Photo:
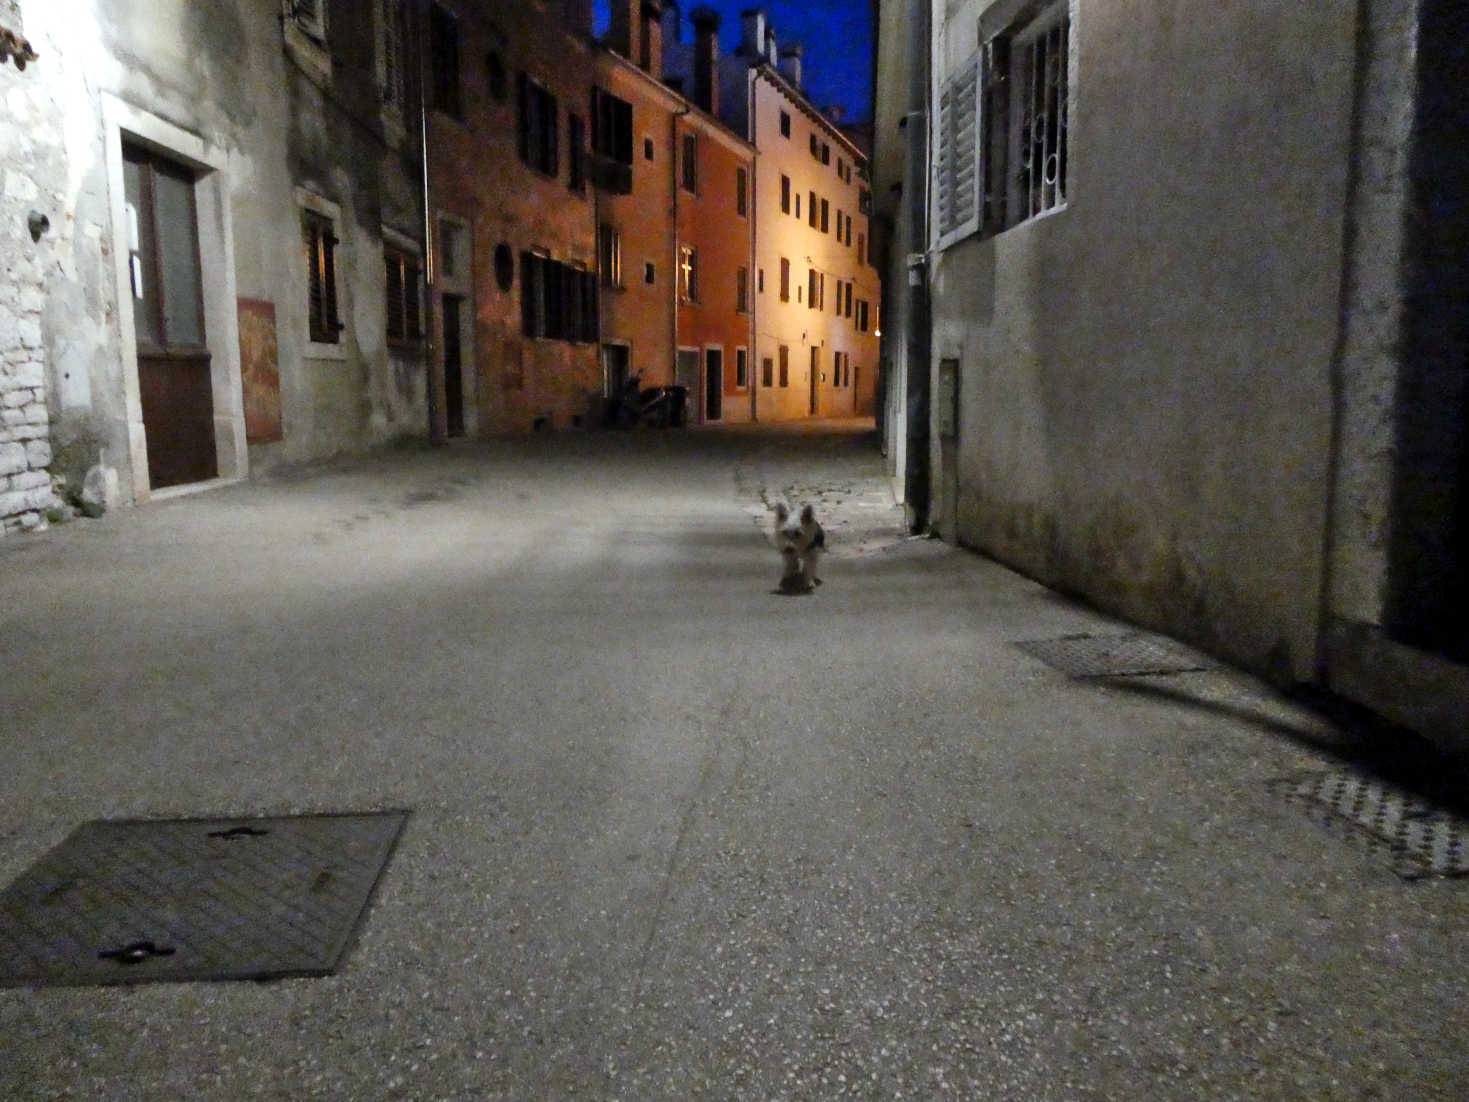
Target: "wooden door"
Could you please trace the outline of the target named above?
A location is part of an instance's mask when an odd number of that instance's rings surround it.
[[[136,338],[139,386],[151,486],[156,488],[205,480],[218,475],[210,356],[205,337],[193,172],[140,147],[124,146],[124,173],[130,277]]]

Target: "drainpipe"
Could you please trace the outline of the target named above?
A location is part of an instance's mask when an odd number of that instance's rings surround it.
[[[683,106],[674,112],[670,119],[671,135],[671,154],[669,160],[671,168],[672,198],[672,248],[671,283],[673,309],[672,314],[672,351],[674,356],[671,382],[676,384],[679,358],[679,241],[679,190],[680,150],[678,128],[678,121],[691,112],[689,106]],[[690,397],[698,406],[701,393]],[[696,378],[702,378],[702,364],[700,364]],[[685,407],[686,422],[692,411]],[[695,388],[702,392],[702,385]]]
[[[421,157],[421,182],[423,249],[425,286],[423,351],[424,355],[430,443],[443,444],[447,442],[447,425],[441,427],[440,406],[437,387],[438,373],[435,362],[433,292],[435,281],[435,270],[432,250],[430,172],[428,139],[427,90],[427,57],[425,24],[429,9],[423,5],[415,22],[419,86],[418,102]]]
[[[927,159],[930,22],[929,0],[908,0],[909,66],[908,110],[903,121],[907,153],[902,193],[907,207],[907,244],[908,307],[905,434],[907,442],[904,482],[906,521],[911,532],[928,530],[931,492],[930,411],[931,318],[926,249]]]

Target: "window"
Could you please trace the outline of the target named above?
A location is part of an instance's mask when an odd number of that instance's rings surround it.
[[[820,159],[823,165],[830,165],[830,147],[826,142],[821,142]]]
[[[865,300],[857,300],[856,305],[856,310],[855,325],[859,332],[867,332],[869,327],[869,303]]]
[[[698,256],[696,248],[691,245],[681,245],[679,251],[680,255],[679,276],[679,293],[681,301],[697,302],[699,298],[698,267]]]
[[[651,285],[655,283],[656,277],[656,271],[654,262],[649,261],[645,263],[644,277],[645,279],[645,284]]]
[[[592,151],[595,157],[593,182],[596,187],[614,194],[630,194],[632,189],[633,140],[633,114],[631,104],[595,86],[591,92],[591,111],[590,122]]]
[[[859,266],[865,266],[866,262],[866,241],[864,233],[858,233],[857,238],[857,262]]]
[[[846,298],[844,312],[844,317],[851,318],[853,315],[853,285],[849,282],[846,286]]]
[[[837,159],[837,173],[840,180],[846,183],[846,162],[839,156]]]
[[[602,287],[615,288],[622,286],[620,247],[620,234],[616,228],[604,223],[599,226],[598,237],[598,267],[600,280]]]
[[[757,269],[757,293],[762,294],[764,293],[764,275],[763,268]]]
[[[280,0],[283,43],[287,52],[309,77],[321,87],[331,82],[333,65],[328,43],[328,0]]]
[[[813,159],[820,160],[820,142],[816,134],[812,133],[809,137],[809,150]]]
[[[406,21],[403,0],[377,0],[379,56],[378,76],[383,110],[401,123],[406,103]]]
[[[791,213],[791,181],[788,176],[782,175],[780,179],[781,193],[780,205],[782,213],[787,214]]]
[[[870,216],[872,213],[872,203],[871,194],[868,189],[859,189],[859,213]]]
[[[491,50],[486,54],[485,63],[486,84],[490,95],[496,102],[504,102],[508,93],[506,68],[502,56],[497,51]]]
[[[542,253],[527,251],[521,253],[521,286],[523,331],[527,337],[582,342],[595,341],[597,336],[597,295],[596,276],[580,267],[553,260]]]
[[[568,113],[568,140],[569,170],[568,185],[571,190],[580,193],[585,193],[585,127],[584,120],[578,115]]]
[[[737,215],[741,217],[747,217],[747,170],[743,167],[737,167],[735,175],[735,187],[736,209]]]
[[[438,223],[439,231],[439,270],[445,278],[454,278],[459,268],[459,262],[462,252],[463,228],[460,224],[441,218]]]
[[[746,348],[736,348],[736,357],[735,387],[739,389],[744,389],[748,387],[748,354]]]
[[[1002,34],[987,44],[983,52],[981,127],[985,142],[979,157],[983,175],[979,219],[983,229],[996,232],[1065,204],[1067,189],[1067,148],[1069,21],[1067,5],[1060,2],[1018,32]]]
[[[810,227],[815,228],[819,227],[819,211],[818,202],[816,194],[813,190],[808,193],[808,223]]]
[[[518,77],[518,153],[522,161],[539,172],[554,177],[558,172],[558,106],[555,97],[524,73]]]
[[[697,137],[693,134],[685,134],[682,139],[681,176],[683,188],[690,192],[697,192]]]
[[[460,91],[458,25],[455,16],[437,4],[432,4],[429,13],[429,58],[432,71],[429,84],[430,106],[456,118],[462,116],[462,103]]]
[[[830,214],[829,201],[825,198],[820,199],[820,230],[824,233],[829,233],[829,212]]]
[[[654,142],[648,138],[644,138],[644,152],[645,160],[653,161],[655,156],[654,149]]]
[[[824,274],[813,268],[808,273],[807,305],[809,309],[824,309]]]
[[[794,216],[799,219],[801,216],[801,195],[796,192],[795,199],[795,205]]]
[[[836,281],[836,312],[839,317],[841,313],[841,305],[843,298],[843,291],[844,283],[841,279]]]
[[[419,290],[420,263],[417,257],[407,252],[389,246],[385,247],[386,289],[386,336],[390,345],[416,344],[422,337]]]
[[[780,132],[783,137],[788,138],[791,136],[791,116],[785,111],[781,109],[779,117]]]
[[[772,387],[774,382],[773,373],[773,360],[767,356],[762,359],[762,372],[761,385],[766,388]]]
[[[780,261],[780,300],[787,303],[790,299],[790,261],[786,258],[782,257]]]
[[[736,313],[748,313],[749,309],[748,276],[748,270],[744,267],[738,267],[736,274]]]
[[[314,211],[303,211],[303,229],[309,265],[308,282],[308,325],[310,342],[338,344],[340,332],[345,328],[338,315],[336,259],[336,248],[339,243],[331,219]]]
[[[779,373],[779,387],[787,387],[789,382],[789,351],[787,346],[782,345],[778,347]]]
[[[496,284],[501,291],[510,291],[514,278],[514,255],[508,243],[500,242],[495,247],[493,260],[494,272]]]
[[[833,354],[833,387],[840,387],[842,378],[842,366],[844,353],[836,350]]]

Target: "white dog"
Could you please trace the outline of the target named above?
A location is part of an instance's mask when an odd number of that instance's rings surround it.
[[[776,521],[774,533],[777,546],[782,557],[783,569],[780,585],[782,593],[807,593],[822,582],[817,573],[819,559],[825,548],[824,528],[816,521],[813,507],[809,504],[802,507],[797,518],[783,502],[775,506]]]

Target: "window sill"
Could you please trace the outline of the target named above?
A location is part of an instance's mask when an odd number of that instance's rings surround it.
[[[347,351],[341,342],[332,343],[312,341],[308,340],[303,358],[307,359],[343,361],[347,359]]]

